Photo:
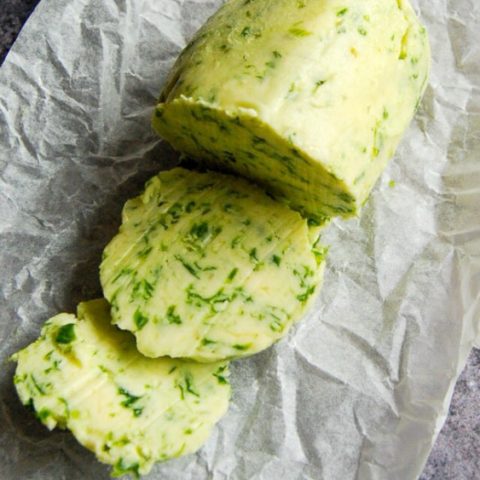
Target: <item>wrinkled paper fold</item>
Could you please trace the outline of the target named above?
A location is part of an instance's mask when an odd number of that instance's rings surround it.
[[[233,397],[231,407],[204,448],[196,454],[155,466],[148,479],[361,479],[407,480],[417,478],[445,418],[453,387],[474,342],[479,346],[480,236],[480,93],[480,4],[466,0],[419,0],[414,4],[429,30],[433,56],[431,82],[422,105],[395,158],[375,189],[358,220],[332,222],[322,239],[331,246],[324,288],[312,312],[278,345],[250,359],[232,364]],[[2,362],[38,335],[42,322],[59,311],[73,311],[77,302],[99,296],[98,267],[102,248],[118,228],[123,201],[139,192],[144,181],[159,170],[175,164],[178,156],[150,130],[150,114],[170,66],[191,35],[218,6],[219,1],[183,0],[42,0],[20,35],[0,71],[0,263],[3,280],[1,284],[0,355]],[[9,364],[1,372],[1,479],[107,479],[109,471],[67,433],[48,433],[18,402],[12,384],[13,365]]]

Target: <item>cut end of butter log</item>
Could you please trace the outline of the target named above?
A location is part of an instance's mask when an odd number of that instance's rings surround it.
[[[154,463],[196,451],[205,442],[213,426],[227,410],[230,394],[227,363],[201,364],[170,359],[147,359],[137,352],[133,336],[112,326],[107,302],[102,299],[79,304],[77,316],[62,313],[46,322],[39,339],[12,357],[18,363],[14,380],[21,402],[33,409],[38,419],[51,430],[56,426],[69,429],[80,443],[95,453],[99,460],[113,466],[112,476],[147,474]]]
[[[259,188],[242,179],[214,172],[200,173],[177,168],[152,177],[142,195],[126,203],[119,233],[106,247],[100,269],[101,281],[105,297],[111,303],[113,323],[135,334],[139,351],[149,357],[169,356],[187,358],[205,362],[251,355],[265,349],[286,334],[290,326],[301,318],[314,298],[322,279],[325,250],[317,243],[318,227],[311,228],[300,214],[273,200]]]
[[[153,128],[177,149],[214,167],[241,174],[266,186],[271,193],[308,217],[318,220],[326,217],[355,215],[368,196],[376,181],[394,152],[420,101],[427,83],[430,55],[427,34],[407,0],[258,0],[252,1],[230,0],[201,28],[179,57],[162,93],[153,118]]]

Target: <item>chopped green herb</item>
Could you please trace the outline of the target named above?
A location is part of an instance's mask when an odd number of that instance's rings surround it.
[[[52,416],[52,412],[48,409],[44,408],[35,414],[35,415],[37,419],[43,422],[43,420],[44,420],[50,416]]]
[[[313,89],[313,94],[314,92],[315,94],[319,87],[323,86],[326,82],[326,80],[319,80],[315,82],[315,85]]]
[[[206,222],[202,222],[202,223],[193,225],[190,231],[190,235],[195,238],[201,240],[205,239],[209,232],[209,227],[207,223]]]
[[[281,262],[281,257],[275,254],[272,257],[272,261],[275,265],[280,266]]]
[[[175,259],[178,260],[191,275],[198,279],[200,278],[197,271],[192,265],[187,262],[179,255],[175,255]]]
[[[185,377],[186,391],[191,394],[195,396],[200,397],[199,393],[193,388],[192,379],[192,378],[191,374],[188,373]]]
[[[30,377],[34,387],[41,395],[45,395],[46,392],[45,391],[44,387],[39,384],[35,378],[33,374],[31,374]]]
[[[169,306],[166,314],[166,318],[169,324],[177,324],[177,325],[182,323],[180,316],[175,313],[176,306],[172,305],[170,306]]]
[[[138,330],[141,330],[148,322],[148,317],[147,317],[138,309],[137,309],[134,314],[133,320]]]
[[[224,373],[227,367],[226,365],[219,367],[219,369],[213,374],[217,379],[219,384],[228,384],[228,381],[225,376]]]
[[[245,27],[244,27],[240,34],[241,34],[242,37],[247,37],[251,35],[252,31],[251,32],[251,27],[247,26]]]
[[[292,35],[298,37],[304,37],[308,36],[312,34],[312,32],[306,30],[300,27],[296,26],[293,26],[289,28],[288,32]]]
[[[231,247],[232,249],[239,245],[240,241],[241,241],[241,237],[239,236],[235,237],[231,242]]]
[[[336,15],[340,17],[340,16],[344,16],[348,11],[348,8],[341,8],[343,9],[338,10],[336,14]]]
[[[147,245],[147,246],[142,249],[142,250],[137,253],[137,255],[139,258],[143,258],[147,257],[149,253],[153,250],[153,247]]]
[[[140,467],[138,463],[126,464],[124,459],[120,458],[114,466],[111,475],[113,478],[117,478],[123,476],[127,474],[131,474],[135,479],[140,479],[139,468]]]
[[[230,281],[232,281],[238,272],[238,268],[233,268],[235,269],[232,269],[227,278]]]
[[[300,302],[305,303],[308,299],[315,291],[315,286],[311,285],[313,286],[309,286],[302,294],[297,295],[297,297],[296,297]]]
[[[240,351],[244,351],[248,350],[251,346],[251,344],[237,344],[233,345],[233,348]]]
[[[63,325],[58,331],[56,336],[55,339],[56,343],[63,344],[68,344],[75,340],[76,337],[75,332],[75,324],[71,323],[69,324]]]
[[[118,393],[126,399],[121,402],[122,407],[128,408],[132,410],[134,416],[137,417],[141,415],[143,411],[143,407],[139,407],[138,405],[134,405],[143,397],[133,395],[125,389],[121,387],[118,388]]]
[[[146,300],[150,299],[153,295],[154,289],[153,285],[149,282],[144,279],[134,284],[132,291],[132,299],[142,299]]]
[[[229,295],[224,293],[222,288],[210,297],[204,297],[194,291],[193,286],[194,285],[190,285],[186,290],[186,300],[187,304],[192,304],[198,307],[206,306],[208,305],[213,312],[218,312],[224,310],[229,302],[233,301],[237,295],[235,292]]]
[[[196,203],[196,202],[192,200],[186,205],[185,210],[187,213],[191,213],[195,207]]]

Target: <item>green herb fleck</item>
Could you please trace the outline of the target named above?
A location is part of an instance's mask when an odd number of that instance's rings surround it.
[[[134,284],[132,291],[132,299],[142,299],[146,300],[150,299],[153,295],[154,289],[153,285],[149,282],[144,279]]]
[[[198,279],[200,278],[197,271],[192,265],[187,262],[179,255],[175,255],[175,259],[178,260],[191,275]]]
[[[34,387],[41,395],[45,395],[46,392],[45,391],[44,387],[38,383],[33,374],[31,374],[30,377]]]
[[[148,317],[143,314],[139,309],[137,309],[134,314],[133,320],[138,330],[141,330],[148,322]]]
[[[227,278],[230,281],[232,281],[238,272],[238,268],[233,268],[235,269],[232,269]]]
[[[186,205],[185,210],[187,213],[191,213],[195,207],[196,203],[196,202],[192,200]]]
[[[366,36],[367,35],[367,31],[364,27],[360,27],[357,29],[359,33],[360,34],[363,36]]]
[[[43,422],[46,419],[50,416],[52,416],[52,412],[48,409],[47,408],[43,408],[37,413],[35,415],[37,419]]]
[[[235,237],[231,242],[231,248],[233,249],[237,246],[238,246],[241,240],[241,237],[239,236]]]
[[[210,297],[204,297],[194,291],[193,286],[194,285],[190,285],[186,290],[186,300],[187,304],[192,304],[198,307],[208,305],[213,312],[217,313],[225,309],[229,302],[233,301],[237,295],[235,292],[231,294],[227,294],[223,292],[223,288]]]
[[[139,468],[140,467],[138,463],[126,464],[124,459],[120,458],[115,464],[111,473],[112,478],[117,478],[123,476],[127,474],[131,474],[136,479],[140,479]]]
[[[201,222],[203,223],[193,225],[190,231],[190,235],[196,239],[201,240],[205,239],[209,232],[209,228],[208,223],[204,222]]]
[[[252,32],[251,27],[247,26],[245,27],[244,27],[240,34],[242,37],[246,37],[250,36]]]
[[[175,313],[176,306],[172,305],[168,307],[166,315],[166,318],[169,324],[178,324],[176,325],[182,324],[182,321],[179,315]]]
[[[195,389],[193,383],[192,375],[189,373],[187,373],[184,378],[183,381],[184,382],[178,381],[176,385],[178,387],[180,391],[180,395],[182,400],[185,398],[185,394],[188,393],[194,396],[199,397],[200,397],[200,395]]]
[[[233,345],[233,348],[240,351],[244,351],[248,350],[251,346],[251,344],[237,344]]]
[[[133,395],[125,389],[121,387],[118,388],[118,393],[126,399],[121,402],[121,404],[123,407],[131,409],[135,418],[141,415],[143,411],[143,407],[140,407],[134,404],[143,397]]]
[[[130,275],[135,272],[130,268],[122,268],[118,274],[112,281],[112,283],[114,283],[119,279],[124,276]]]
[[[300,302],[305,303],[308,299],[315,291],[315,286],[310,286],[301,294],[297,295],[297,297],[296,297]]]
[[[250,259],[255,262],[258,262],[259,260],[257,256],[257,250],[258,249],[254,248],[250,250],[249,255]]]
[[[308,36],[312,34],[313,33],[300,27],[295,25],[291,27],[290,27],[288,31],[290,34],[296,37],[304,37]]]
[[[281,262],[281,257],[275,254],[272,257],[272,261],[275,265],[280,266]]]
[[[323,86],[326,82],[326,80],[319,80],[315,82],[315,85],[313,89],[313,94],[314,92],[315,94],[319,87]]]
[[[348,12],[348,8],[341,8],[343,9],[338,10],[336,14],[338,17],[343,16]]]
[[[228,384],[228,381],[225,376],[224,373],[227,368],[227,366],[225,365],[220,367],[219,367],[217,371],[213,374],[217,379],[219,384]]]
[[[75,340],[76,337],[75,332],[75,324],[71,323],[69,324],[63,325],[58,331],[56,336],[55,339],[56,343],[63,344],[68,344]]]
[[[337,197],[341,200],[346,203],[350,203],[354,202],[355,199],[349,193],[345,192],[341,192],[337,194]]]
[[[147,257],[149,253],[153,250],[153,247],[147,245],[141,250],[137,253],[137,255],[139,258],[143,258]]]

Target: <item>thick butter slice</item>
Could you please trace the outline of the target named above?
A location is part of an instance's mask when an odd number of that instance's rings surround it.
[[[284,205],[273,200],[257,187],[244,180],[213,172],[201,173],[177,168],[150,179],[142,195],[126,203],[123,212],[123,222],[118,234],[105,249],[100,274],[105,297],[111,303],[113,320],[120,328],[130,330],[135,334],[139,351],[150,357],[165,356],[188,358],[205,362],[250,355],[263,350],[285,335],[291,325],[303,315],[319,287],[323,271],[323,251],[317,246],[306,220]]]
[[[39,420],[52,430],[55,426],[69,429],[81,444],[95,453],[100,461],[113,465],[112,475],[119,476],[128,473],[135,475],[148,473],[153,463],[193,452],[201,446],[209,435],[212,427],[227,410],[230,394],[228,379],[228,365],[224,363],[200,364],[169,359],[147,359],[136,350],[133,336],[112,326],[107,302],[102,299],[79,304],[78,319],[72,314],[60,314],[46,322],[39,339],[12,357],[18,363],[14,380],[21,402],[33,408]]]
[[[410,121],[426,87],[430,56],[427,35],[407,0],[230,0],[202,27],[185,49],[176,63],[162,93],[153,118],[154,129],[177,149],[205,162],[210,166],[237,172],[267,186],[270,192],[307,216],[318,220],[325,217],[354,215],[366,199],[387,162],[393,155],[403,133]]]

